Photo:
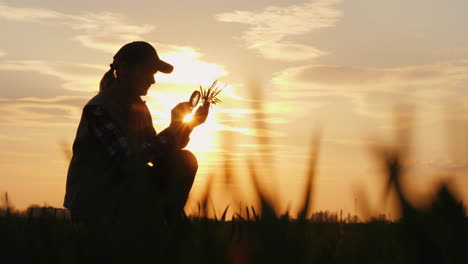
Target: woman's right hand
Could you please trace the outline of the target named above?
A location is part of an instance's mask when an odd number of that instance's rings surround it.
[[[191,105],[189,102],[182,102],[184,103],[180,103],[174,107],[171,111],[171,125],[169,126],[177,126],[183,123],[184,119],[186,115],[191,113],[192,112]]]

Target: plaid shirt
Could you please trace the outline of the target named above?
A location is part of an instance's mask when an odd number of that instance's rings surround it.
[[[90,131],[103,146],[111,159],[116,160],[120,160],[131,155],[127,140],[121,130],[106,111],[100,105],[89,105],[84,110],[84,115]],[[160,136],[158,136],[152,124],[150,116],[149,116],[145,127],[146,133],[150,133],[151,137],[151,140],[142,144],[141,148],[142,152],[147,153],[147,160],[149,161],[157,159],[163,155],[164,150],[167,150],[168,145],[165,139]]]

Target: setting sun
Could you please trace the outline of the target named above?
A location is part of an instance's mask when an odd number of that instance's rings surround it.
[[[157,131],[161,131],[167,127],[170,123],[170,114],[173,107],[180,103],[188,101],[190,94],[190,89],[184,89],[189,91],[171,92],[173,93],[166,92],[150,91],[146,97],[147,101],[147,105],[153,118],[153,122]],[[216,115],[217,111],[216,108],[221,108],[222,104],[211,107],[207,120],[202,124],[195,128],[190,137],[191,139],[187,147],[186,148],[192,151],[199,153],[203,152],[208,153],[217,151],[216,143],[217,139],[216,131],[220,129],[222,126],[216,123]],[[193,115],[197,108],[195,107],[192,113],[187,115],[184,119],[184,123],[190,121],[193,117]],[[203,163],[203,159],[211,159],[215,156],[207,156],[201,157]]]
[[[184,119],[184,121],[185,123],[190,122],[193,118],[193,113],[186,115]]]

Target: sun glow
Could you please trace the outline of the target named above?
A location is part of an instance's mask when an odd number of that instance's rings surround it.
[[[185,123],[190,122],[193,118],[193,113],[189,114],[184,117],[184,121]]]
[[[201,54],[191,48],[181,48],[176,52],[166,53],[160,57],[174,66],[174,70],[171,74],[165,75],[158,75],[158,81],[169,83],[178,83],[200,85],[209,85],[215,80],[227,74],[227,73],[221,65],[205,62],[200,60]]]
[[[186,88],[187,85],[195,85],[194,89],[198,90],[198,85],[208,86],[221,77],[227,74],[222,65],[204,62],[199,58],[203,56],[192,48],[184,47],[178,47],[175,51],[162,54],[161,58],[174,65],[174,71],[170,74],[158,74],[154,77],[158,83],[154,89],[158,91],[149,91],[147,98],[147,105],[153,117],[153,123],[157,131],[161,131],[167,127],[170,123],[170,117],[171,109],[181,102],[185,102],[189,99],[191,90]],[[207,153],[218,151],[216,144],[216,135],[215,131],[219,129],[219,125],[216,124],[213,107],[205,123],[195,128],[190,136],[191,140],[186,148],[199,154],[200,152]],[[229,85],[224,88],[226,96],[233,98],[239,97],[232,92],[232,86]],[[184,118],[184,122],[190,121],[193,117],[193,113],[188,115]]]
[[[181,95],[182,92],[154,92],[150,91],[146,97],[147,105],[153,118],[153,122],[155,129],[159,132],[166,128],[170,124],[171,112],[172,108],[176,106],[179,103],[186,101],[188,98],[186,94]],[[186,148],[197,153],[197,154],[214,152],[218,151],[216,143],[216,130],[218,130],[219,126],[216,122],[216,109],[212,108],[211,107],[207,120],[202,124],[196,127],[190,135],[190,141]],[[184,119],[184,123],[191,120],[197,108],[194,108],[192,113],[187,115]]]
[[[194,129],[190,137],[191,139],[187,148],[192,151],[199,152],[215,152],[219,151],[216,143],[217,139],[216,130],[217,130],[216,117],[214,111],[210,111],[209,115],[205,123],[198,126]]]

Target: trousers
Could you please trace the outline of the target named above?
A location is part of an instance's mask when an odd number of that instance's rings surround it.
[[[122,219],[130,219],[136,212],[141,212],[145,210],[161,210],[162,216],[169,218],[177,218],[181,216],[184,207],[186,203],[198,169],[198,162],[194,154],[187,150],[177,150],[169,153],[165,157],[149,166],[145,166],[142,170],[137,172],[121,182],[114,193],[116,193],[106,207],[98,210],[70,210],[71,218],[73,224],[84,224],[101,223],[105,224],[118,222]]]

